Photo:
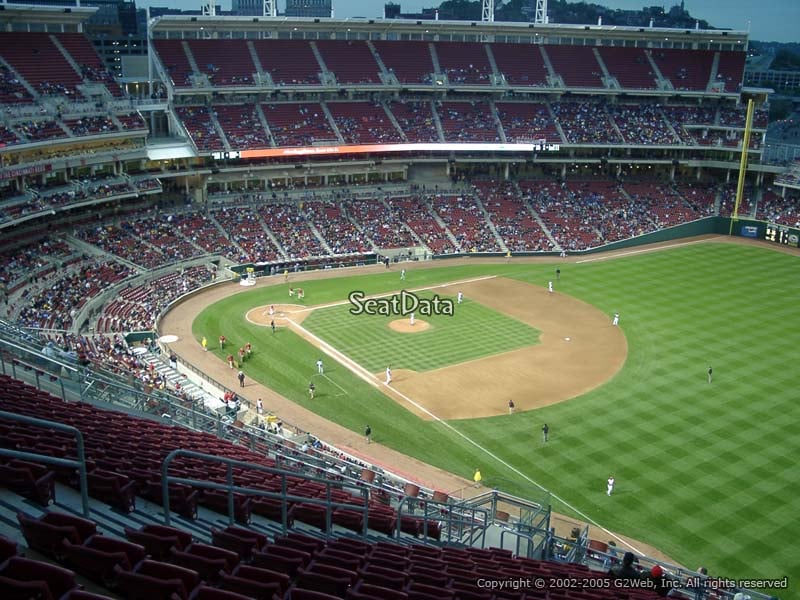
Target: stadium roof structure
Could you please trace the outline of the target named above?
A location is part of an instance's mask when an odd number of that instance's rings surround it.
[[[49,31],[55,31],[59,25],[65,30],[75,30],[98,10],[98,7],[75,6],[69,7],[51,7],[6,3],[0,5],[0,27],[5,31],[19,31],[21,26],[33,24],[45,25]]]
[[[561,43],[595,45],[598,39],[613,40],[619,45],[660,48],[694,48],[714,50],[747,50],[748,35],[746,31],[564,24],[539,24],[520,22],[440,21],[398,19],[379,19],[353,18],[339,19],[286,17],[198,16],[165,15],[151,19],[150,30],[157,35],[177,31],[211,35],[229,31],[261,33],[273,32],[281,37],[309,39],[308,34],[330,34],[332,39],[349,40],[381,39],[390,40],[414,40],[435,41],[439,39],[458,41],[492,41],[529,42],[555,44]]]

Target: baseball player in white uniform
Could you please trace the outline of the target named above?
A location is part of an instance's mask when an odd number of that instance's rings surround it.
[[[410,326],[414,326],[415,324],[415,314],[416,313],[412,312],[410,314]]]
[[[459,304],[463,303],[463,294],[460,290],[457,295],[457,303]]]
[[[614,326],[618,326],[619,320],[619,313],[614,313],[612,324]]]
[[[552,281],[548,281],[548,289],[549,293],[553,293],[553,283]]]
[[[406,278],[406,270],[404,269],[402,269],[400,278],[401,280],[405,280]]]
[[[391,369],[388,365],[385,372],[385,384],[387,385],[391,384],[392,380],[392,374]]]
[[[607,495],[610,497],[614,489],[615,482],[615,478],[612,476],[608,478],[607,483]]]
[[[316,360],[316,365],[318,373],[319,374],[324,374],[324,372],[323,363],[321,359]]]

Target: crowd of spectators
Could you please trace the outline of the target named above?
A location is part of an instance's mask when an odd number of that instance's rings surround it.
[[[80,230],[76,232],[77,237],[82,240],[98,247],[104,251],[148,269],[152,269],[165,264],[166,260],[165,256],[162,252],[138,239],[133,233],[134,229],[128,221],[122,220],[118,224],[107,223]]]
[[[47,267],[53,268],[75,252],[64,240],[47,237],[35,242],[13,249],[3,249],[0,253],[0,282],[11,288],[16,281],[35,273]]]
[[[282,204],[269,204],[260,206],[258,211],[269,229],[273,233],[285,252],[288,258],[293,260],[313,256],[318,256],[326,254],[320,241],[311,229],[310,224],[305,218],[298,204]]]
[[[303,209],[309,220],[316,228],[325,240],[334,254],[348,254],[369,252],[371,247],[368,240],[348,218],[340,205],[334,202],[327,202],[314,201],[303,203]]]
[[[231,148],[236,149],[265,148],[270,146],[269,136],[265,130],[258,115],[255,105],[224,105],[220,104],[213,107],[219,122]]]
[[[263,222],[255,210],[247,206],[226,206],[214,211],[210,214],[219,223],[228,239],[243,250],[227,257],[243,262],[266,262],[276,260],[280,255],[278,250],[269,238]]]
[[[580,250],[599,245],[603,242],[600,232],[596,229],[597,214],[593,212],[593,204],[597,204],[597,198],[584,199],[570,190],[566,184],[550,181],[521,181],[520,186],[526,199],[532,206],[561,248],[565,250]]]
[[[786,225],[791,227],[800,228],[800,195],[796,191],[792,192],[787,192],[785,196],[781,196],[771,190],[765,190],[757,208],[756,218],[760,220],[778,224]]]
[[[182,295],[212,280],[212,272],[205,266],[199,265],[167,274],[143,284],[120,291],[118,297],[105,306],[95,328],[96,333],[112,333],[134,331],[145,331],[154,329],[156,317],[173,301]]]
[[[461,252],[499,252],[500,248],[498,241],[485,217],[484,213],[476,200],[469,195],[437,195],[430,196],[430,204],[432,209],[442,220],[455,238]]]
[[[64,123],[75,136],[95,135],[105,133],[117,132],[118,130],[113,121],[107,116],[98,116],[86,116],[76,119],[64,119]]]
[[[87,258],[62,270],[55,271],[48,277],[25,289],[19,300],[25,302],[15,319],[25,327],[65,330],[70,328],[77,311],[91,298],[112,285],[134,274],[132,269],[116,261],[104,261]]]
[[[446,141],[467,142],[500,142],[501,138],[490,105],[486,102],[474,101],[470,102],[448,102],[438,103],[437,109]]]
[[[610,114],[627,144],[650,145],[671,145],[676,143],[675,137],[666,121],[662,116],[658,105],[630,105],[612,104],[607,107]]]
[[[377,247],[382,249],[409,248],[418,245],[408,227],[395,211],[388,209],[383,203],[376,199],[367,200],[349,200],[345,205],[348,212],[360,226],[367,236]]]
[[[406,223],[429,248],[435,253],[439,254],[456,252],[457,250],[447,235],[446,230],[440,226],[432,216],[427,205],[434,195],[428,194],[422,195],[416,194],[407,197],[391,198],[387,199],[388,206],[399,221]]]
[[[174,109],[183,123],[189,135],[199,150],[206,151],[224,150],[224,145],[213,122],[209,108],[205,106],[179,106]]]
[[[394,143],[403,141],[402,135],[395,127],[387,115],[382,105],[378,104],[358,103],[329,103],[328,106],[341,135],[347,143],[359,144],[368,143]]]
[[[133,236],[143,244],[148,244],[152,247],[160,250],[164,257],[164,263],[176,262],[200,256],[203,252],[183,236],[175,234],[176,227],[174,213],[161,213],[154,216],[129,220],[127,224]]]
[[[28,103],[33,101],[33,98],[19,79],[14,74],[10,69],[3,64],[0,64],[0,104],[7,104]]]
[[[437,132],[432,111],[431,103],[426,101],[397,101],[387,104],[410,143],[418,142],[424,143],[441,141]]]
[[[266,104],[262,105],[270,130],[278,146],[310,146],[322,141],[337,141],[337,137],[326,117],[320,103],[301,103],[299,104]]]
[[[561,102],[552,104],[553,111],[562,128],[569,143],[584,144],[618,144],[622,141],[605,109],[605,104],[601,102]]]
[[[552,244],[547,237],[544,231],[528,209],[515,184],[511,182],[481,181],[474,181],[474,193],[480,198],[497,232],[510,252],[548,251],[553,249]]]

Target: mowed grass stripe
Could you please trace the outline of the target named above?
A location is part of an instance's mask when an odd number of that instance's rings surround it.
[[[559,263],[562,273],[555,289],[590,303],[610,315],[618,310],[630,350],[625,366],[608,384],[574,400],[527,413],[453,422],[454,427],[609,528],[645,540],[692,569],[702,563],[718,575],[800,578],[800,562],[794,550],[800,531],[796,516],[800,511],[800,470],[795,463],[800,450],[800,407],[796,375],[800,357],[800,331],[797,306],[800,277],[799,259],[764,249],[723,244],[704,244],[584,265]],[[378,441],[467,478],[480,465],[486,484],[529,497],[542,497],[535,487],[437,424],[421,421],[336,365],[330,376],[353,393],[340,399],[331,395],[312,405],[305,396],[306,381],[292,381],[293,373],[311,373],[318,353],[284,330],[278,336],[262,380],[282,394],[360,433],[369,420]],[[511,264],[473,270],[411,272],[414,279],[440,282],[487,273],[502,274],[545,287],[556,266]],[[355,285],[371,294],[398,287],[396,273],[323,282],[315,293],[314,302],[342,300]],[[227,336],[232,314],[242,314],[249,304],[237,296],[208,309],[195,323],[195,335],[215,339],[222,322]],[[605,495],[605,478],[614,473],[619,492],[610,498]],[[551,441],[543,446],[540,430],[543,421],[551,425]],[[257,290],[248,306],[263,302],[271,292]],[[705,381],[709,363],[714,367],[714,384]],[[568,512],[558,501],[553,508]]]
[[[331,307],[315,310],[303,321],[303,326],[341,351],[350,358],[372,372],[380,372],[389,365],[397,369],[409,369],[420,372],[439,368],[536,344],[540,338],[538,330],[475,302],[467,301],[455,306],[454,315],[415,315],[417,320],[425,320],[431,325],[430,329],[416,333],[401,333],[390,329],[389,322],[396,320],[408,320],[409,316],[355,315],[350,313],[351,305]],[[420,298],[432,298],[432,293],[421,293]]]

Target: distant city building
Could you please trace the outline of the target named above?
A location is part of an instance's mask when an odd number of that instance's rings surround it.
[[[331,17],[332,5],[332,0],[287,0],[285,16],[290,17]]]
[[[239,16],[259,16],[263,14],[263,0],[232,0],[232,7],[231,14]]]

